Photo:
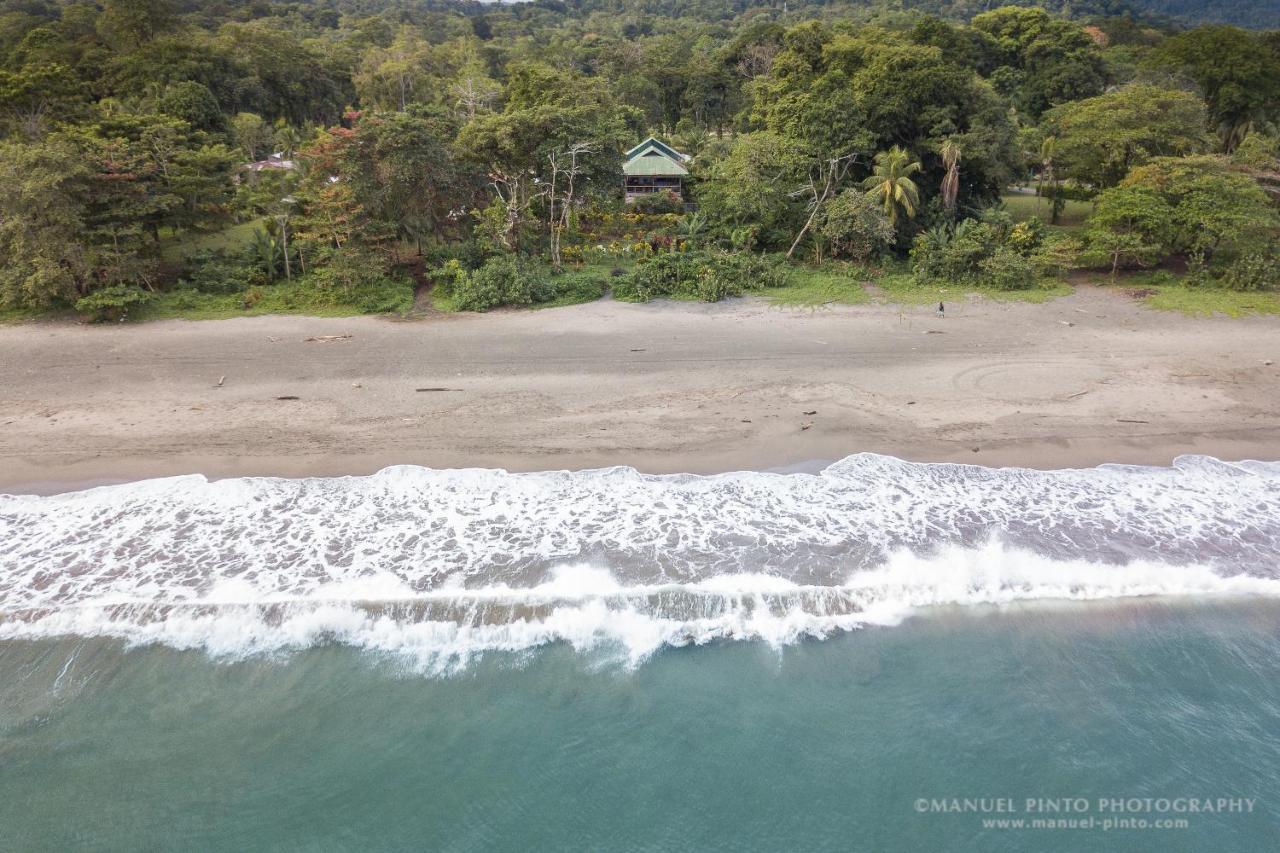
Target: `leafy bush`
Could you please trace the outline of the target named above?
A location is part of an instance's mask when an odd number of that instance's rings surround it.
[[[827,207],[825,220],[819,232],[830,242],[832,256],[844,257],[859,261],[864,261],[876,255],[894,241],[896,233],[894,227],[884,212],[882,205],[864,193],[853,190],[846,190],[832,200]]]
[[[641,261],[629,277],[614,287],[614,297],[626,301],[646,301],[659,297],[683,296],[712,302],[760,289],[783,286],[788,283],[789,272],[784,262],[774,258],[746,253],[708,252],[660,253]]]
[[[477,270],[467,270],[459,260],[453,259],[427,273],[434,282],[434,292],[449,300],[442,306],[452,310],[484,311],[502,305],[527,305],[548,303],[573,304],[600,299],[608,288],[610,277],[608,273],[598,270],[565,271],[550,277],[535,262],[512,255],[501,255],[490,258]]]
[[[945,279],[945,252],[951,240],[951,231],[945,226],[936,226],[920,233],[915,237],[910,254],[911,265],[914,277],[921,282]]]
[[[635,268],[629,277],[614,286],[614,296],[625,301],[646,301],[659,297],[679,295],[691,295],[695,290],[701,264],[700,255],[696,253],[665,253],[643,259]]]
[[[447,296],[452,296],[455,292],[458,285],[469,275],[469,271],[457,258],[448,260],[442,265],[428,271],[427,275],[433,281],[433,292]]]
[[[1039,248],[1043,242],[1045,234],[1045,226],[1042,220],[1037,217],[1013,225],[1009,230],[1004,242],[1020,254],[1027,255]]]
[[[1046,249],[1042,224],[1037,220],[1014,224],[1007,211],[996,209],[985,212],[981,219],[964,219],[952,231],[944,227],[936,227],[917,236],[911,252],[913,276],[921,283],[938,281],[975,286],[986,286],[1004,290],[1028,289],[1037,285],[1041,273],[1056,272],[1071,266],[1075,256],[1068,246],[1055,244],[1052,250]]]
[[[426,262],[431,265],[441,267],[455,260],[462,269],[468,271],[477,269],[496,254],[493,247],[483,240],[468,239],[435,247],[426,252]]]
[[[1035,268],[1030,260],[1009,245],[999,245],[991,254],[980,261],[978,266],[982,282],[990,287],[1005,291],[1029,289],[1036,285],[1038,278]]]
[[[988,223],[967,219],[960,222],[953,231],[939,226],[917,236],[911,252],[912,267],[915,277],[921,281],[948,281],[958,283],[974,283],[980,276],[982,261],[990,257],[1001,243],[997,228]]]
[[[554,297],[554,290],[544,274],[532,264],[514,255],[501,255],[488,260],[478,269],[456,277],[452,283],[450,292],[456,299],[456,306],[459,310],[484,311],[503,305],[528,305],[549,300]]]
[[[782,258],[762,254],[717,252],[707,256],[708,262],[720,275],[732,278],[741,284],[743,291],[752,291],[786,286],[790,279],[790,269]]]
[[[677,214],[682,213],[684,208],[682,199],[677,193],[669,192],[655,192],[639,196],[632,203],[633,210],[645,214]]]
[[[1083,242],[1076,237],[1061,235],[1052,235],[1043,240],[1027,257],[1040,275],[1062,276],[1067,270],[1075,268],[1079,265],[1084,248]]]
[[[1252,292],[1261,291],[1280,291],[1280,260],[1274,250],[1268,251],[1254,251],[1240,257],[1226,269],[1221,279],[1223,286],[1231,290]]]
[[[326,265],[313,269],[299,281],[304,298],[310,304],[337,304],[348,305],[363,313],[403,312],[409,310],[413,303],[413,287],[408,280],[389,277],[384,271],[383,265],[377,257],[357,250],[344,249],[334,253]]]
[[[732,268],[727,265],[709,264],[699,267],[693,293],[699,300],[706,302],[717,302],[729,297],[741,296],[743,292],[743,280],[733,273]]]
[[[609,285],[609,276],[603,272],[587,270],[560,273],[550,279],[551,297],[548,301],[560,302],[566,304],[573,304],[597,300],[603,296]]]
[[[202,293],[219,294],[228,294],[244,292],[250,287],[266,283],[266,277],[256,259],[243,252],[229,253],[222,251],[201,251],[192,255],[180,284]]]
[[[98,290],[77,300],[75,306],[76,311],[93,322],[118,321],[126,318],[131,308],[140,306],[153,299],[154,295],[135,286],[119,284]]]

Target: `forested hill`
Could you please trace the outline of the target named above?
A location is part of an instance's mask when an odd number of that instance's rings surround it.
[[[1171,23],[1186,26],[1207,23],[1228,23],[1256,29],[1280,29],[1280,3],[1275,0],[1039,0],[1014,0],[1008,3],[997,0],[904,0],[903,7],[924,10],[947,17],[966,19],[999,6],[1012,5],[1030,6],[1037,5],[1065,16],[1079,18],[1126,15],[1162,23]]]
[[[1280,4],[1274,0],[534,0],[533,4],[547,9],[586,12],[599,11],[652,14],[667,17],[689,16],[705,20],[723,19],[762,9],[781,10],[801,14],[818,9],[825,15],[834,14],[857,17],[900,10],[935,15],[948,19],[966,21],[981,13],[1003,6],[1039,6],[1057,14],[1077,18],[1127,16],[1156,23],[1189,26],[1204,23],[1228,23],[1255,29],[1280,29]],[[366,4],[376,4],[376,0],[365,0]]]
[[[1280,29],[1280,3],[1275,0],[1133,0],[1132,7],[1144,15],[1167,16],[1174,19],[1190,23],[1205,22],[1224,22],[1252,28]]]
[[[1128,17],[1150,23],[1185,27],[1206,23],[1227,23],[1254,29],[1280,29],[1280,3],[1275,0],[528,0],[522,4],[548,15],[585,15],[599,11],[633,16],[686,17],[704,21],[722,21],[744,16],[756,17],[786,12],[794,16],[870,18],[898,13],[935,15],[949,20],[968,21],[977,15],[1002,6],[1038,6],[1056,14],[1077,19]],[[400,14],[411,17],[430,11],[461,11],[472,16],[485,14],[501,1],[461,0],[295,0],[291,2],[267,2],[263,0],[186,0],[179,5],[189,14],[211,22],[258,16],[288,8],[303,10],[312,19],[343,15],[373,15]],[[39,13],[52,7],[72,4],[41,0],[0,0],[0,17],[7,12]]]

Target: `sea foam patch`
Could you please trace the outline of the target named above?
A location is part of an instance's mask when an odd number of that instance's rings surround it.
[[[664,646],[750,638],[779,645],[871,624],[892,624],[920,607],[1049,599],[1083,600],[1159,595],[1280,594],[1280,465],[1183,457],[1171,468],[1120,466],[1053,472],[907,463],[886,457],[859,454],[814,475],[741,473],[712,476],[647,476],[630,469],[522,474],[485,470],[438,471],[400,466],[368,477],[300,480],[171,478],[51,497],[0,496],[0,638],[96,634],[207,651],[225,657],[284,651],[331,642],[406,654],[430,670],[450,669],[478,654],[564,642],[581,649],[609,648],[633,662]]]

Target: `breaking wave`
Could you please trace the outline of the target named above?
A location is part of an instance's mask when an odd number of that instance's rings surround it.
[[[0,640],[75,635],[117,637],[136,644],[161,643],[232,658],[337,643],[403,655],[425,670],[444,672],[488,652],[521,652],[551,643],[610,652],[634,663],[662,647],[751,638],[779,645],[871,625],[893,625],[918,608],[1045,599],[1086,600],[1172,595],[1280,595],[1280,464],[1181,457],[1172,467],[1104,466],[1088,470],[1044,471],[918,464],[862,453],[813,474],[644,475],[628,468],[530,474],[393,467],[368,477],[309,479],[178,477],[48,497],[0,496]]]

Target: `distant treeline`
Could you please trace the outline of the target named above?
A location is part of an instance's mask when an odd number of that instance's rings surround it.
[[[304,302],[339,300],[376,310],[403,304],[406,276],[474,291],[460,305],[560,298],[529,270],[535,256],[559,270],[593,253],[703,253],[632,290],[660,294],[685,281],[709,294],[747,267],[706,252],[775,253],[789,258],[910,259],[919,275],[1023,286],[1089,257],[1114,269],[1180,259],[1189,269],[1227,276],[1228,267],[1267,286],[1270,267],[1243,250],[1271,239],[1280,99],[1280,33],[1214,25],[1182,30],[1073,3],[1070,18],[1039,8],[980,3],[728,5],[610,0],[493,5],[413,2],[254,3],[125,0],[89,3],[3,0],[0,23],[0,305],[26,307],[128,305],[177,288],[260,300],[260,288],[280,281],[314,291]],[[621,205],[621,153],[653,133],[693,157],[682,198],[649,198],[635,211]],[[1097,201],[1089,233],[1062,240],[997,210],[1004,188],[1030,180],[1056,214],[1069,197]],[[256,225],[253,241],[199,253],[179,250],[239,223]]]

